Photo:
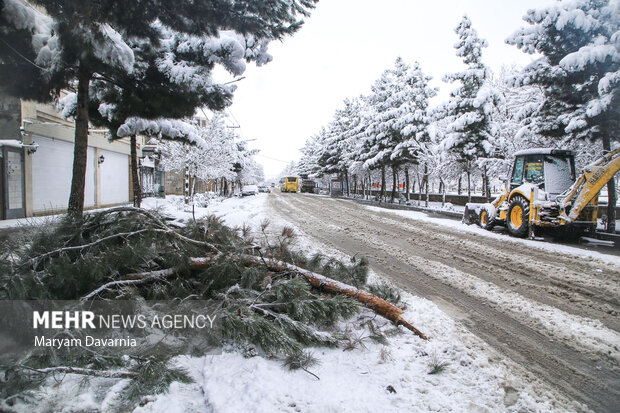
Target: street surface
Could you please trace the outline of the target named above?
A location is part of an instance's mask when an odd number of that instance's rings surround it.
[[[586,404],[596,412],[620,411],[620,265],[585,256],[575,256],[536,247],[536,242],[515,242],[507,236],[505,240],[422,221],[401,217],[389,212],[375,211],[354,202],[315,195],[274,192],[268,196],[268,208],[308,236],[327,246],[347,254],[367,257],[373,271],[412,294],[429,299],[500,353],[516,362],[560,392],[572,399]]]

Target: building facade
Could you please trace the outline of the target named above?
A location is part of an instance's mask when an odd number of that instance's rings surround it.
[[[61,213],[66,211],[71,186],[75,127],[74,122],[63,119],[53,105],[24,101],[4,96],[0,92],[0,145],[2,154],[0,187],[2,208],[1,219],[9,219]],[[112,142],[108,141],[106,129],[89,129],[84,207],[88,209],[124,204],[130,201],[130,148],[129,139],[123,139]]]

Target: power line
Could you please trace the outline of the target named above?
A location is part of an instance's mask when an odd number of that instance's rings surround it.
[[[236,126],[232,126],[232,128],[241,128],[240,124],[230,109],[231,108],[226,108],[226,109],[236,124]]]
[[[10,49],[20,57],[32,65],[40,70],[45,71],[46,69],[38,65],[31,60],[26,57],[7,43],[7,42],[0,38],[0,41],[3,43]]]

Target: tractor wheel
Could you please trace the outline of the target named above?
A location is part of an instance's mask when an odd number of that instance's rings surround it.
[[[487,230],[491,230],[494,226],[495,224],[495,220],[489,217],[489,214],[487,210],[483,208],[480,213],[479,216],[479,223],[480,227]]]
[[[529,203],[522,195],[515,195],[511,201],[508,211],[507,228],[510,234],[516,237],[526,237],[528,233],[529,211]]]

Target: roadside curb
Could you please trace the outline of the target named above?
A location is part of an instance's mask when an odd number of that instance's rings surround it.
[[[461,212],[440,210],[435,209],[409,205],[395,204],[390,203],[366,200],[346,197],[333,197],[339,199],[351,201],[361,204],[366,205],[379,207],[389,209],[400,210],[404,210],[428,213],[431,214],[444,216],[453,219],[461,220],[463,215]]]

